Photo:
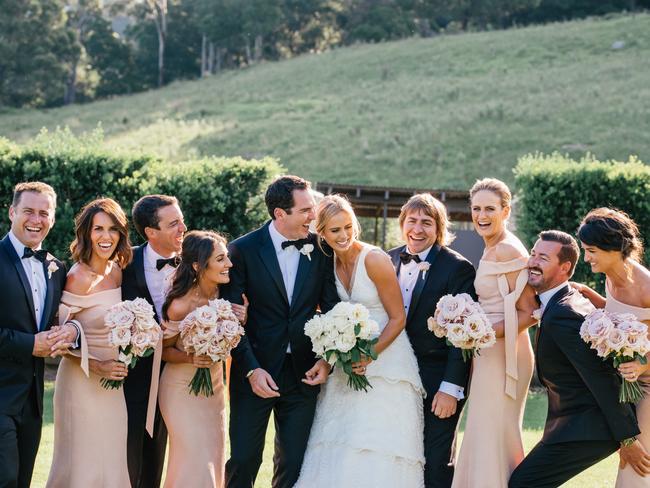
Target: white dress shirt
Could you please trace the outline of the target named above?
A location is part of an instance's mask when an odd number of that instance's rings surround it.
[[[418,264],[413,259],[409,263],[400,265],[399,282],[404,304],[405,313],[408,315],[412,297],[413,290],[417,283],[417,279],[424,279],[422,272],[418,268]],[[454,397],[458,400],[464,399],[464,388],[449,382],[442,381],[438,390]],[[432,246],[417,254],[422,262],[425,262],[432,247]],[[406,251],[412,254],[410,250],[407,247]],[[432,270],[426,271],[431,272]]]
[[[541,307],[542,311],[545,309],[548,303],[553,296],[559,291],[566,286],[569,286],[569,282],[566,281],[553,288],[538,294],[539,299],[541,303]]]
[[[279,232],[275,226],[275,222],[273,220],[268,227],[271,239],[275,249],[278,262],[281,272],[289,305],[291,304],[300,257],[300,253],[295,246],[289,246],[283,249],[281,244],[285,241],[290,240]],[[290,343],[287,348],[287,353],[291,353]]]
[[[34,305],[34,309],[38,330],[40,331],[46,296],[47,288],[47,283],[43,263],[34,257],[22,259],[26,247],[10,230],[9,235],[9,239],[20,259],[29,283]],[[40,245],[33,250],[40,250]]]
[[[158,270],[156,264],[158,259],[167,259],[172,257],[176,254],[166,257],[159,255],[149,244],[144,247],[143,256],[144,271],[146,284],[154,304],[155,310],[159,319],[162,320],[162,307],[171,284],[172,275],[176,268],[166,264],[162,269]]]

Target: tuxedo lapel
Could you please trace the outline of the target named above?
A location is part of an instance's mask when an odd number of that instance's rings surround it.
[[[291,306],[296,303],[298,296],[302,290],[305,281],[310,272],[312,265],[312,260],[305,255],[301,254],[299,260],[299,265],[297,271],[293,292],[292,301]]]
[[[136,249],[131,267],[132,265],[134,268],[134,272],[138,289],[140,290],[140,296],[145,299],[151,304],[153,304],[153,300],[149,291],[146,281],[144,266],[144,252],[145,248],[148,244],[146,243]]]
[[[41,320],[41,329],[46,330],[49,325],[49,319],[53,303],[54,288],[55,284],[52,278],[55,273],[49,273],[48,268],[50,264],[55,261],[46,259],[43,263],[43,268],[46,280],[46,294],[44,308]]]
[[[405,251],[406,247],[407,246],[402,246],[402,247],[394,250],[390,256],[397,275],[399,278],[399,275],[401,267],[401,261],[399,256],[401,252]]]
[[[283,280],[274,245],[268,230],[268,224],[261,230],[260,243],[258,251],[263,263],[267,269],[271,277],[278,288],[287,305],[289,305],[285,285]]]
[[[422,272],[419,272],[415,286],[412,295],[407,318],[407,324],[412,317],[418,304],[422,291],[428,280],[429,280],[433,270],[433,264],[440,251],[440,245],[435,244],[428,253],[426,260],[430,265],[430,269],[425,272],[424,276],[421,276]]]
[[[22,264],[21,259],[17,254],[13,246],[10,241],[8,235],[2,240],[2,244],[6,253],[16,270],[25,293],[28,302],[34,330],[37,331],[37,321],[35,315],[34,304],[30,285]]]

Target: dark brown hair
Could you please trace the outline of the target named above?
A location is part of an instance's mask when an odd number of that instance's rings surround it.
[[[208,265],[217,243],[222,243],[226,246],[227,240],[223,236],[216,232],[212,231],[191,231],[185,235],[182,245],[181,256],[181,260],[174,274],[172,283],[162,308],[163,320],[169,320],[168,313],[169,307],[174,300],[185,295],[197,284]],[[198,269],[194,269],[195,262]]]
[[[310,189],[310,183],[302,178],[292,175],[286,175],[276,178],[268,187],[265,194],[265,201],[270,218],[275,220],[274,210],[278,208],[282,209],[290,215],[291,209],[294,205],[293,190],[306,190]]]
[[[643,255],[643,246],[638,227],[634,221],[625,212],[611,208],[602,207],[591,210],[582,221],[578,230],[578,237],[582,243],[607,251],[620,251],[624,259],[628,257],[640,262]]]
[[[157,194],[152,195],[147,195],[139,199],[134,205],[132,209],[132,219],[137,232],[146,240],[145,228],[149,227],[155,229],[159,229],[159,222],[158,209],[171,205],[178,205],[178,201],[176,197]]]
[[[75,238],[70,247],[72,258],[75,262],[89,263],[93,252],[92,248],[91,235],[94,216],[100,213],[105,213],[110,217],[120,234],[120,238],[115,250],[111,256],[110,259],[116,262],[122,269],[131,262],[132,256],[132,251],[129,237],[128,222],[126,215],[120,206],[115,200],[108,198],[101,198],[92,201],[85,205],[80,212],[75,218]]]
[[[19,204],[21,196],[24,192],[31,192],[49,195],[53,200],[54,205],[56,208],[57,198],[56,192],[50,185],[43,182],[34,181],[36,182],[24,182],[16,184],[13,191],[12,206],[15,206]]]
[[[562,246],[558,254],[559,263],[568,262],[571,264],[569,272],[569,278],[573,275],[580,253],[579,247],[576,240],[570,235],[564,232],[557,230],[541,231],[538,236],[543,241],[557,242]]]

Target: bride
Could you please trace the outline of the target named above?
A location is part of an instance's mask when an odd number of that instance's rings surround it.
[[[390,257],[379,249],[358,240],[359,224],[348,201],[339,195],[325,197],[318,206],[316,226],[319,235],[334,251],[334,267],[337,290],[341,300],[363,304],[380,327],[381,332],[376,347],[378,358],[375,362],[367,358],[353,366],[356,373],[366,375],[372,387],[366,392],[353,390],[347,384],[347,376],[337,367],[320,392],[315,416],[300,476],[295,488],[313,488],[337,486],[349,486],[374,488],[404,486],[416,488],[424,486],[423,419],[423,402],[424,390],[419,377],[416,359],[404,330],[405,316],[400,289]]]

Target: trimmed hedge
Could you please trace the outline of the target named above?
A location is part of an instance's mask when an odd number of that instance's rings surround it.
[[[602,163],[589,154],[579,162],[557,153],[549,155],[537,154],[521,157],[514,171],[518,195],[517,229],[520,236],[531,247],[541,230],[560,229],[575,236],[581,219],[593,208],[605,206],[618,208],[628,213],[636,222],[643,238],[650,235],[650,168],[633,156],[626,162],[606,161]],[[581,257],[574,280],[592,285],[600,291],[604,291],[604,274],[594,275]]]
[[[77,138],[66,129],[50,133],[44,131],[33,141],[21,147],[0,137],[0,206],[5,216],[0,222],[0,232],[3,236],[11,227],[7,215],[14,185],[20,181],[40,180],[52,185],[58,194],[56,223],[45,241],[45,247],[61,259],[69,259],[69,245],[73,238],[74,217],[85,203],[101,196],[112,197],[120,204],[129,215],[133,204],[140,196],[150,193],[163,193],[176,196],[179,200],[189,229],[213,229],[232,237],[241,235],[267,219],[262,197],[264,188],[273,176],[282,172],[282,167],[272,158],[248,161],[241,158],[210,158],[174,164],[166,163],[148,155],[132,153],[120,153],[104,148],[101,130]],[[140,242],[140,238],[132,227],[131,238],[134,243]]]

